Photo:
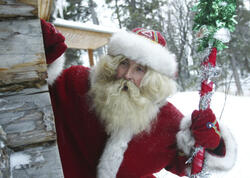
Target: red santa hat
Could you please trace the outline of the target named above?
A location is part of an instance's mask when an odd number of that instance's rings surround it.
[[[156,71],[161,73],[170,77],[174,77],[176,73],[177,69],[177,64],[175,59],[175,55],[169,51],[166,47],[166,42],[164,38],[161,33],[157,31],[140,28],[135,28],[132,32],[124,31],[120,31],[113,34],[109,42],[108,47],[108,54],[112,56],[122,55],[130,59],[135,61],[140,64],[150,67]]]

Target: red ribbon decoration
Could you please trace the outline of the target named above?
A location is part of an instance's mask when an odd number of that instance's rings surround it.
[[[208,60],[206,60],[201,64],[204,66],[208,66],[208,64],[211,64],[213,68],[214,66],[215,68],[216,62],[216,61],[217,47],[216,49],[215,47],[213,48],[212,49],[208,58]]]
[[[191,174],[194,175],[195,175],[202,171],[202,169],[205,157],[205,149],[202,147],[199,148],[202,150],[199,150],[193,159],[192,164]],[[199,145],[196,145],[196,147],[199,147]]]
[[[212,81],[208,83],[208,82],[209,81],[205,80],[201,83],[201,87],[200,96],[204,96],[206,94],[210,92],[212,92],[213,88],[213,81]]]
[[[196,149],[200,148],[200,149],[194,157],[192,161],[192,165],[191,174],[192,176],[197,174],[201,172],[203,167],[205,154],[205,149],[199,145],[196,144],[195,147]],[[203,98],[201,97],[211,92],[212,92],[213,88],[213,83],[211,80],[208,84],[208,79],[204,79],[201,84],[200,97],[200,102]],[[217,50],[214,46],[211,51],[209,57],[200,65],[203,65],[205,67],[215,67],[216,65],[216,58]],[[210,100],[207,104],[207,108],[211,107],[210,106]],[[199,108],[200,110],[202,109],[200,108]]]

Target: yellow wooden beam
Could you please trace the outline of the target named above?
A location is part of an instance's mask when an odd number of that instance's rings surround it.
[[[84,49],[96,49],[107,44],[109,39],[111,36],[111,34],[109,33],[95,32],[91,31],[87,31],[79,29],[75,29],[67,27],[56,26],[57,29],[64,35],[66,40],[65,41],[66,43],[69,48]]]

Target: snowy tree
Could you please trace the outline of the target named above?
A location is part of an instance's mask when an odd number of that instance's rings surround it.
[[[197,83],[195,79],[195,75],[191,76],[191,70],[197,70],[198,63],[195,59],[195,49],[194,42],[195,38],[194,34],[192,30],[192,21],[194,13],[191,10],[194,4],[194,1],[188,0],[176,0],[169,2],[168,7],[165,12],[166,13],[165,18],[165,25],[163,31],[166,37],[167,43],[168,48],[176,54],[176,58],[178,63],[178,76],[177,81],[180,87],[180,90],[184,90],[190,87],[195,83]],[[194,73],[197,74],[197,72]]]
[[[225,79],[229,78],[233,78],[234,83],[235,81],[236,90],[237,88],[236,94],[240,95],[244,94],[241,83],[240,78],[247,78],[250,72],[250,41],[249,43],[250,35],[249,29],[250,23],[250,11],[246,9],[243,3],[243,1],[238,1],[237,8],[237,15],[236,19],[238,23],[235,32],[232,34],[230,43],[229,44],[229,48],[225,51],[224,55],[220,55],[219,58],[218,62],[223,66],[223,70],[222,72],[223,76]],[[228,82],[221,82],[224,86],[225,84],[229,85]]]
[[[157,30],[161,30],[162,29],[163,19],[162,12],[161,10],[164,5],[166,5],[167,1],[159,0],[146,1],[140,0],[126,0],[122,1],[114,0],[107,0],[105,1],[114,12],[113,14],[115,15],[118,21],[120,28],[124,27],[127,29],[132,30],[132,29],[137,27],[150,28]]]

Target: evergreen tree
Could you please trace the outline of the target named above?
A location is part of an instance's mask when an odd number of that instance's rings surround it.
[[[161,10],[161,7],[165,5],[167,1],[161,0],[153,0],[149,1],[139,0],[126,0],[122,1],[114,0],[107,0],[105,1],[114,12],[113,14],[115,15],[118,21],[120,28],[124,27],[129,30],[131,30],[134,28],[138,27],[149,28],[161,31],[163,24],[163,18]]]
[[[245,94],[242,88],[242,84],[240,80],[240,78],[245,78],[249,76],[250,70],[250,33],[249,29],[250,23],[250,11],[245,8],[242,0],[241,1],[237,1],[237,15],[236,19],[238,23],[236,26],[236,28],[235,32],[231,34],[231,40],[229,43],[229,48],[224,51],[223,56],[222,54],[218,56],[218,62],[222,67],[222,72],[221,81],[218,83],[221,85],[230,85],[231,82],[232,84],[231,78],[233,78],[233,82],[234,82],[237,89],[236,93],[235,94],[241,95]]]

